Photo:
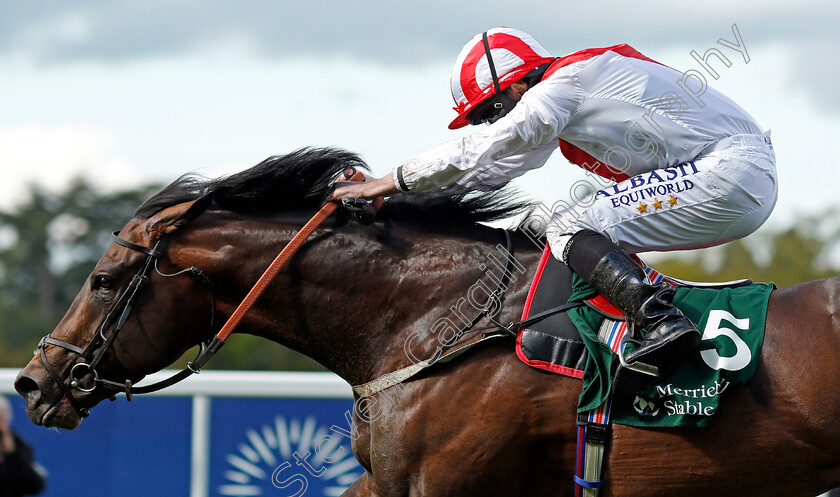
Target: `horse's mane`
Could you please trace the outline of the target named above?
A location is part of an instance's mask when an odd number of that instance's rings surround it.
[[[367,164],[356,154],[335,148],[302,148],[285,155],[271,157],[250,168],[229,176],[211,179],[194,174],[184,175],[144,202],[135,213],[136,217],[147,218],[168,207],[213,193],[214,208],[245,214],[264,215],[295,209],[316,209],[324,203],[333,182],[349,167],[369,172]],[[442,191],[427,193],[398,194],[391,197],[379,212],[378,219],[404,220],[433,226],[443,224],[488,222],[508,218],[532,209],[532,202],[523,201],[510,187],[491,192],[472,194]]]

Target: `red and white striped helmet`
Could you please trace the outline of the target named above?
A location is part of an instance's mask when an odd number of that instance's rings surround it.
[[[505,27],[497,27],[486,32],[487,47],[486,49],[484,33],[477,34],[464,47],[458,57],[450,80],[452,93],[458,115],[449,125],[450,130],[460,128],[468,124],[466,116],[478,104],[495,94],[496,90],[492,71],[494,67],[501,91],[520,79],[537,66],[554,60],[551,54],[531,36],[521,31]],[[491,57],[488,61],[488,51]]]

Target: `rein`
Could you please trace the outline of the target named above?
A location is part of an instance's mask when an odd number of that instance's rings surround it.
[[[155,392],[175,384],[198,372],[223,345],[232,332],[286,263],[303,245],[306,240],[340,205],[336,202],[330,201],[325,204],[300,230],[281,251],[264,272],[216,335],[207,343],[202,343],[200,352],[194,361],[188,363],[186,368],[163,380],[149,385],[135,387],[128,378],[122,383],[101,379],[96,368],[115,340],[148,282],[152,269],[162,276],[169,277],[190,273],[210,288],[212,299],[210,329],[213,330],[213,317],[215,313],[215,297],[212,284],[207,276],[198,268],[192,267],[170,274],[161,273],[157,268],[157,263],[165,253],[172,235],[164,234],[151,248],[128,241],[119,237],[117,232],[112,233],[112,242],[147,255],[146,260],[105,318],[95,335],[84,349],[46,334],[40,341],[37,350],[47,372],[59,387],[63,395],[84,419],[90,411],[80,405],[72,390],[88,393],[94,391],[99,386],[115,392],[110,398],[114,400],[117,392],[124,392],[129,402],[133,395]],[[67,380],[62,378],[48,360],[45,349],[50,345],[61,347],[80,356],[84,362],[78,362],[72,366]],[[338,180],[351,181],[364,181],[364,174],[349,167]],[[88,387],[82,385],[81,379],[89,374],[93,374],[93,384]],[[111,333],[106,336],[105,331],[111,327],[118,313],[119,317]]]

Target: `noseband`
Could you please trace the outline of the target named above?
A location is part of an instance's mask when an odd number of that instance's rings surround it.
[[[128,286],[108,313],[94,336],[84,349],[46,334],[40,341],[37,350],[46,370],[73,407],[84,417],[89,416],[89,410],[80,406],[71,389],[86,393],[94,391],[98,386],[117,392],[125,392],[127,399],[131,400],[133,394],[149,393],[159,390],[177,382],[198,371],[193,362],[189,363],[185,370],[163,381],[143,387],[133,387],[128,378],[123,383],[102,379],[96,369],[124,326],[131,312],[148,283],[152,270],[164,277],[173,277],[189,272],[210,289],[212,299],[210,328],[212,332],[215,312],[215,297],[212,284],[209,279],[201,270],[194,266],[171,274],[164,274],[158,269],[157,264],[167,250],[171,235],[165,233],[152,248],[136,244],[119,237],[116,231],[112,235],[112,242],[147,255],[146,259],[141,267],[131,280]],[[81,360],[72,366],[67,378],[62,378],[48,360],[45,349],[50,345],[58,346],[78,355]],[[80,381],[89,374],[93,374],[93,384],[86,386]],[[205,355],[205,346],[203,342],[198,357]],[[107,336],[106,331],[113,328]],[[69,379],[69,389],[66,384]]]

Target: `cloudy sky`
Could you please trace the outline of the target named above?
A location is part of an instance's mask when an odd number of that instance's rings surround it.
[[[556,55],[625,42],[653,58],[681,70],[702,69],[690,52],[703,53],[715,46],[729,58],[730,68],[717,62],[718,79],[707,80],[746,108],[766,128],[773,129],[781,186],[780,200],[770,223],[782,224],[839,202],[830,179],[838,168],[832,148],[840,134],[840,94],[837,90],[840,6],[830,1],[738,1],[662,2],[580,2],[538,1],[426,2],[310,0],[306,2],[190,0],[19,2],[0,0],[0,208],[18,201],[27,183],[36,181],[58,189],[73,176],[84,175],[108,189],[134,186],[147,181],[169,181],[190,170],[215,175],[237,171],[272,155],[311,145],[339,146],[361,154],[380,176],[407,158],[464,132],[446,129],[454,114],[449,87],[450,66],[471,35],[500,24],[528,31]],[[545,202],[567,197],[570,184],[586,177],[557,152],[547,166],[518,180],[519,188]],[[734,42],[733,25],[737,26],[749,58],[718,43],[719,38]]]

